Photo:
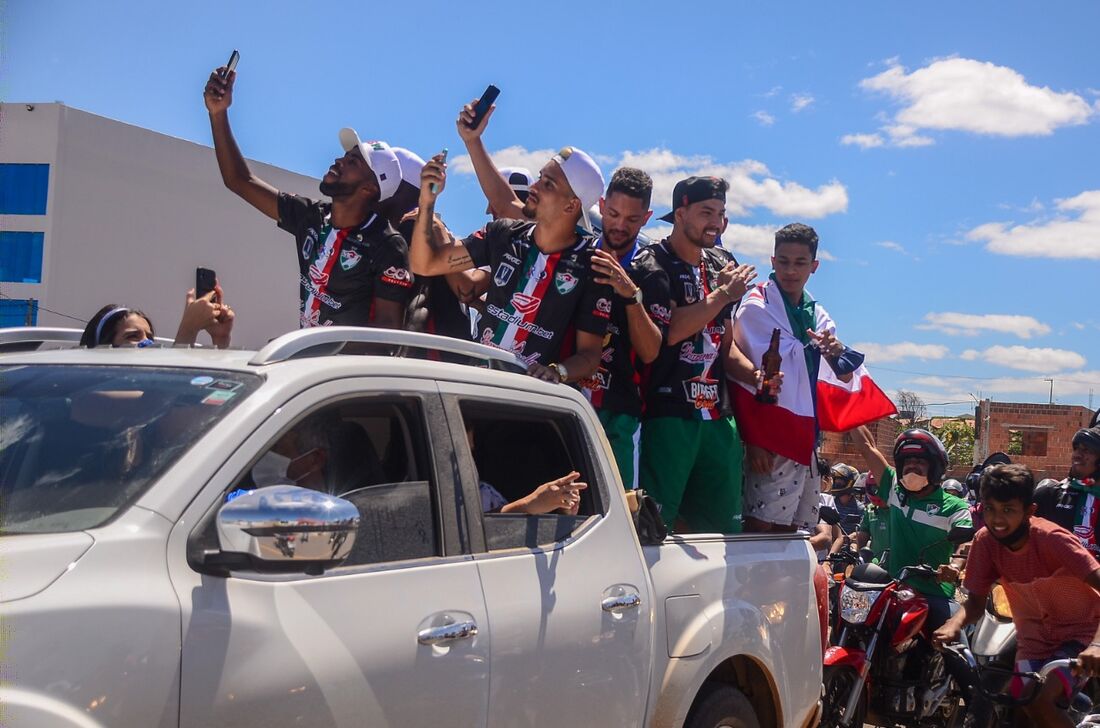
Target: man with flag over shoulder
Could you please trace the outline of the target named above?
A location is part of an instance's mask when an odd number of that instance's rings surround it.
[[[836,337],[836,326],[826,311],[804,288],[817,267],[818,236],[812,227],[793,222],[776,232],[771,276],[747,294],[735,315],[733,336],[736,346],[750,362],[761,362],[776,329],[780,330],[779,347],[783,380],[776,404],[763,403],[757,400],[754,387],[743,381],[730,382],[731,397],[739,431],[746,446],[746,469],[744,495],[745,529],[750,532],[790,531],[816,524],[821,476],[815,470],[815,453],[821,430],[846,431],[896,412],[894,406],[869,377],[863,365],[863,355],[843,345]]]

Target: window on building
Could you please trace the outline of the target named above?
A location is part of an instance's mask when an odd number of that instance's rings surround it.
[[[0,327],[13,327],[37,324],[38,301],[34,299],[6,299],[0,299]]]
[[[5,163],[0,165],[0,214],[21,215],[46,215],[49,169],[49,164],[17,164]]]
[[[1021,431],[1013,429],[1009,431],[1009,442],[1006,451],[1008,455],[1023,455],[1023,436]]]
[[[1033,430],[1022,432],[1021,455],[1028,456],[1044,457],[1047,454],[1048,432],[1044,430]]]
[[[40,283],[42,275],[44,232],[2,231],[0,235],[0,282]]]

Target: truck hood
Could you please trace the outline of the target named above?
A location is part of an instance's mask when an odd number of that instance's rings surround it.
[[[51,534],[31,534],[0,537],[0,564],[3,570],[3,576],[0,580],[0,603],[9,602],[33,596],[46,588],[73,566],[94,543],[94,539],[85,532]]]

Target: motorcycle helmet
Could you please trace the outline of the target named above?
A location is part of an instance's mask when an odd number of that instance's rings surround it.
[[[941,485],[942,489],[947,492],[960,498],[966,498],[966,491],[962,483],[956,479],[950,478],[943,481]]]
[[[832,480],[830,488],[828,492],[833,496],[846,495],[852,493],[855,487],[856,480],[859,476],[859,472],[853,467],[843,463],[839,463],[830,469]]]
[[[947,452],[940,440],[929,431],[919,428],[912,428],[901,433],[895,442],[893,453],[893,461],[899,478],[904,470],[905,461],[914,457],[927,459],[929,465],[928,481],[932,484],[939,484],[946,472],[948,461]]]
[[[1079,430],[1075,434],[1072,440],[1072,447],[1082,446],[1100,454],[1100,426],[1095,426]]]

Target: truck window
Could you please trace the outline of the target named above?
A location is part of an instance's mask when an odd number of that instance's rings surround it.
[[[420,402],[413,398],[390,399],[362,398],[324,406],[304,416],[276,439],[238,480],[227,497],[231,498],[234,491],[287,483],[331,493],[353,503],[359,509],[361,520],[353,551],[341,567],[441,556],[439,510],[436,501],[427,432]]]
[[[566,539],[587,520],[605,512],[606,490],[598,480],[580,423],[569,413],[519,406],[515,407],[466,401],[460,404],[469,452],[477,472],[486,547],[490,550],[542,547]],[[537,507],[510,512],[507,504],[520,505],[547,484],[567,476],[574,471],[580,474],[575,481],[587,484],[587,488],[576,492],[580,500],[574,508],[568,508],[548,499],[538,501]]]

